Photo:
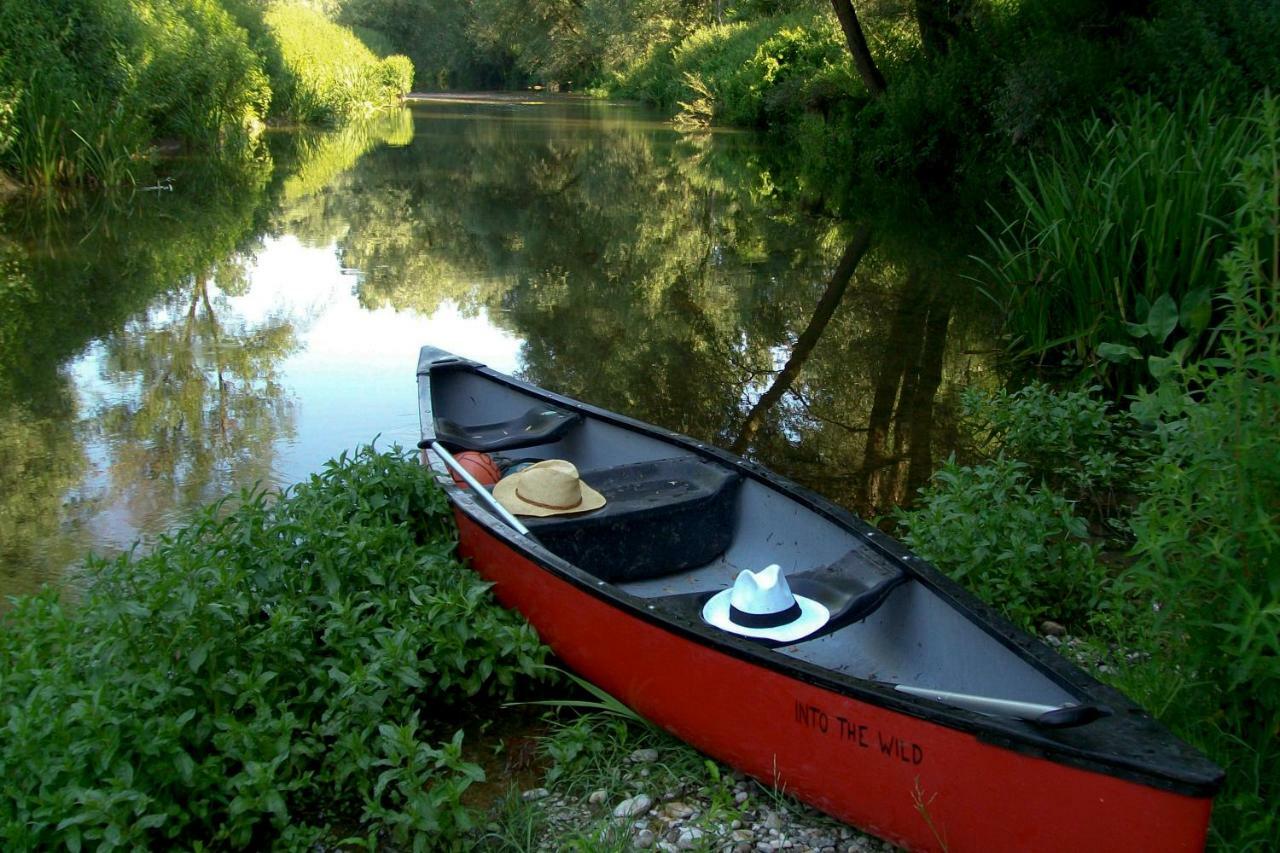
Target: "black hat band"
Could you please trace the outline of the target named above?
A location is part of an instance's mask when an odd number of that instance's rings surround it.
[[[741,610],[730,604],[729,617],[732,622],[742,627],[758,629],[778,627],[795,621],[802,617],[802,610],[798,602],[793,600],[792,605],[784,610],[767,613],[749,613]]]

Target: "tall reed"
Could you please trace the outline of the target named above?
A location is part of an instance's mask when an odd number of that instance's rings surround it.
[[[1218,277],[1218,262],[1229,247],[1226,237],[1232,215],[1240,204],[1240,190],[1232,180],[1243,157],[1260,145],[1258,125],[1242,116],[1220,114],[1212,94],[1205,94],[1171,109],[1148,97],[1134,97],[1117,111],[1115,122],[1096,117],[1081,129],[1060,125],[1053,155],[1031,157],[1026,175],[1013,177],[1020,213],[1000,220],[1000,228],[986,235],[990,251],[982,261],[987,292],[1005,310],[1007,327],[1018,348],[1045,361],[1073,361],[1098,367],[1103,374],[1115,374],[1100,359],[1123,361],[1164,354],[1180,339],[1196,339],[1209,326],[1209,296]]]

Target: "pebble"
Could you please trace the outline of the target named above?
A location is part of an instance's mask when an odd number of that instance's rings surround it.
[[[696,847],[704,836],[704,831],[695,827],[688,827],[680,831],[677,841],[678,848],[687,850]]]
[[[753,782],[737,781],[727,773],[721,778],[734,787],[710,788],[696,779],[672,783],[652,761],[640,760],[624,762],[622,776],[613,786],[592,791],[585,798],[564,796],[554,789],[536,788],[520,794],[525,800],[536,800],[544,818],[541,832],[530,853],[559,853],[563,837],[583,832],[604,842],[608,833],[623,829],[627,834],[627,849],[673,853],[700,850],[728,853],[886,853],[893,848],[803,806],[789,804],[779,809],[765,790]],[[651,778],[664,779],[661,793],[643,794],[641,773],[652,768]],[[611,805],[610,790],[629,790],[633,795]],[[732,804],[718,798],[732,790]]]
[[[620,818],[627,817],[634,817],[645,813],[652,807],[652,802],[651,797],[641,794],[622,801],[613,809],[613,815]]]
[[[658,750],[651,748],[645,749],[638,749],[632,752],[630,756],[630,761],[637,763],[652,763],[658,760],[659,755]]]
[[[1065,627],[1059,623],[1051,620],[1046,620],[1041,623],[1040,628],[1041,633],[1047,636],[1051,636],[1060,638],[1065,636],[1067,632]]]
[[[673,801],[664,805],[661,809],[662,814],[671,819],[681,819],[686,818],[694,814],[696,810],[691,806],[681,801]]]

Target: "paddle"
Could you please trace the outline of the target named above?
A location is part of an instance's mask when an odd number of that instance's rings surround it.
[[[893,687],[897,691],[928,699],[959,708],[989,715],[1014,717],[1041,726],[1053,728],[1086,724],[1110,713],[1108,709],[1094,705],[1079,705],[1075,704],[1049,705],[946,691],[899,684]]]
[[[429,446],[453,472],[463,479],[476,495],[512,527],[521,534],[532,539],[534,538],[528,528],[521,523],[517,518],[498,502],[496,498],[482,485],[437,441],[432,441]]]

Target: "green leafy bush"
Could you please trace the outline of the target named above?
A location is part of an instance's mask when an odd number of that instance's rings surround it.
[[[1119,511],[1118,494],[1130,494],[1151,453],[1150,440],[1129,413],[1120,410],[1100,396],[1101,388],[1058,390],[1042,382],[1032,382],[1014,392],[1003,390],[990,394],[970,390],[963,395],[964,412],[987,437],[988,446],[1028,465],[1028,474],[1066,497],[1091,507],[1090,519],[1101,520]]]
[[[785,115],[799,115],[819,101],[861,91],[861,85],[855,78],[839,31],[829,13],[807,12],[734,23],[714,24],[697,29],[676,43],[653,49],[646,59],[616,77],[611,87],[618,94],[643,98],[667,108],[700,96],[689,80],[698,80],[707,90],[718,122],[743,125],[763,125],[778,121]]]
[[[269,9],[263,19],[279,57],[275,112],[299,121],[335,121],[386,106],[408,91],[412,83],[412,63],[404,56],[393,56],[381,59],[361,41],[351,29],[332,22],[313,9],[298,5],[278,5]]]
[[[1225,278],[1220,354],[1171,369],[1154,390],[1141,394],[1134,409],[1155,426],[1162,446],[1147,480],[1147,495],[1133,516],[1136,561],[1126,580],[1150,605],[1142,611],[1156,620],[1148,638],[1163,660],[1176,661],[1189,688],[1172,707],[1171,722],[1202,743],[1228,767],[1228,786],[1216,811],[1219,829],[1236,849],[1273,849],[1280,840],[1280,819],[1273,808],[1280,791],[1280,549],[1280,103],[1272,99],[1258,118],[1266,143],[1246,160],[1235,188],[1245,200],[1233,221],[1234,242],[1219,266]]]
[[[144,555],[88,565],[89,586],[81,605],[70,609],[52,592],[17,600],[0,625],[0,839],[6,849],[103,847],[306,846],[359,829],[420,850],[429,843],[443,845],[471,824],[459,795],[484,773],[461,757],[462,723],[471,718],[475,699],[510,697],[521,679],[541,674],[545,650],[519,617],[494,605],[486,585],[452,558],[453,532],[445,500],[424,469],[403,455],[365,449],[330,463],[322,473],[273,500],[263,493],[244,494],[236,507],[213,506]]]
[[[155,137],[174,136],[218,148],[229,141],[240,142],[264,114],[270,95],[260,59],[249,47],[247,35],[215,0],[159,0],[147,4],[118,0],[35,2],[31,0],[14,0],[0,6],[0,92],[23,92],[22,98],[6,98],[9,145],[0,144],[0,165],[32,183],[46,185],[83,182],[122,183],[132,178],[132,164]]]
[[[974,466],[961,466],[952,459],[935,474],[918,507],[897,513],[905,531],[904,539],[917,554],[934,563],[1018,623],[1030,628],[1046,617],[1082,626],[1094,612],[1102,597],[1107,574],[1097,559],[1097,546],[1089,541],[1086,521],[1075,513],[1073,503],[1033,480],[1026,464],[999,454],[993,460]]]

